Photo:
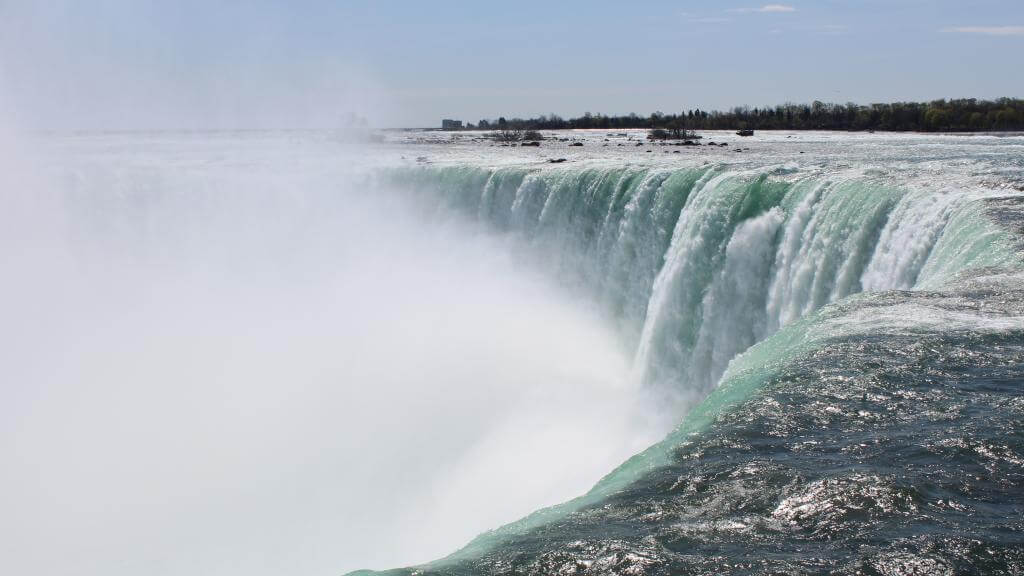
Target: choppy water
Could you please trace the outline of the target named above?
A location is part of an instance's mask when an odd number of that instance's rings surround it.
[[[736,163],[721,151],[691,153],[685,161],[639,161],[623,152],[581,152],[568,166],[472,165],[460,159],[398,172],[398,184],[518,236],[534,247],[564,281],[600,301],[634,351],[634,377],[675,401],[683,422],[668,438],[612,472],[585,496],[486,534],[449,558],[415,569],[416,573],[475,574],[686,574],[853,573],[867,574],[1018,573],[1024,569],[1024,419],[1024,286],[1020,272],[1022,152],[1021,138],[942,138],[790,134],[755,141]],[[587,147],[606,147],[615,140],[591,133],[579,136]]]
[[[497,535],[479,551],[430,568],[423,573],[624,574],[782,574],[825,573],[870,574],[1014,574],[1024,561],[1021,531],[1024,508],[1022,442],[1024,355],[1020,288],[1001,280],[969,282],[945,292],[894,292],[851,299],[784,331],[816,331],[814,344],[796,354],[787,349],[781,362],[773,339],[760,344],[690,418],[702,419],[702,427],[684,426],[656,449],[665,451],[653,469],[551,521]],[[905,321],[909,316],[928,320],[929,328]],[[902,319],[886,327],[879,317]],[[980,297],[995,302],[979,309]]]
[[[12,202],[2,256],[12,274],[3,310],[15,320],[4,363],[25,384],[11,387],[4,439],[20,471],[0,481],[21,528],[3,531],[21,563],[56,575],[74,564],[89,572],[221,573],[225,570],[299,573],[416,562],[467,545],[444,558],[390,574],[1016,574],[1024,571],[1024,137],[804,133],[704,134],[728,147],[651,146],[632,131],[559,133],[585,146],[547,139],[540,148],[502,148],[471,133],[391,132],[383,143],[351,143],[324,133],[89,134],[40,138],[38,159],[57,187],[57,221]],[[66,527],[52,538],[70,551],[57,562],[41,542],[59,517]]]

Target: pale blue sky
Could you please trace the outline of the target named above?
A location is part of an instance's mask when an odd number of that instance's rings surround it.
[[[33,126],[66,128],[223,127],[334,127],[350,112],[367,115],[376,126],[435,125],[442,116],[474,121],[504,115],[671,112],[691,108],[716,109],[814,100],[867,102],[962,97],[1024,96],[1024,1],[828,0],[769,3],[736,1],[520,1],[514,2],[361,0],[288,2],[101,0],[89,2],[0,0],[0,93],[20,122]]]

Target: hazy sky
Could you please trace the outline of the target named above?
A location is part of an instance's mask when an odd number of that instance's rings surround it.
[[[1021,56],[1024,52],[1024,3],[1020,0],[936,1],[920,0],[837,0],[770,3],[734,1],[519,1],[515,2],[358,0],[258,1],[0,0],[0,93],[19,122],[34,127],[72,128],[219,127],[336,127],[350,112],[366,116],[377,126],[435,125],[444,116],[467,120],[520,115],[673,111],[696,107],[707,109],[813,100],[862,102],[963,97],[1024,96]]]

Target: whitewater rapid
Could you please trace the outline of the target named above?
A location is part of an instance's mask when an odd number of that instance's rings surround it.
[[[982,189],[915,191],[844,173],[804,176],[796,169],[715,166],[694,168],[482,168],[463,166],[400,169],[385,178],[391,186],[413,190],[444,206],[524,238],[544,264],[567,283],[597,299],[625,336],[634,355],[634,375],[645,385],[694,400],[704,397],[720,378],[733,357],[785,326],[829,303],[860,292],[941,286],[965,269],[1018,265],[1014,238],[984,215],[985,199],[1003,194]]]
[[[596,568],[596,573],[669,573],[690,565],[642,538],[652,530],[673,532],[658,509],[634,518],[628,510],[668,488],[658,479],[680,469],[679,453],[698,435],[747,404],[781,374],[836,344],[874,338],[888,339],[897,351],[906,333],[927,339],[959,334],[997,334],[1016,345],[1024,324],[1019,305],[1020,240],[1011,224],[1021,218],[1012,206],[1000,221],[992,212],[995,205],[1019,206],[1023,177],[1018,139],[998,140],[989,149],[928,141],[908,152],[904,143],[851,148],[849,156],[865,163],[836,162],[830,148],[841,140],[831,135],[809,163],[771,163],[778,151],[731,163],[720,152],[699,165],[661,161],[615,164],[592,152],[577,158],[576,165],[475,166],[456,160],[389,171],[383,180],[440,211],[454,211],[511,235],[532,248],[535,260],[568,287],[597,301],[633,356],[632,376],[644,390],[654,390],[683,421],[664,441],[626,461],[583,496],[481,536],[461,551],[428,567],[443,573],[490,573],[512,564],[532,573]],[[935,292],[957,303],[967,298],[963,283],[996,274],[991,315],[917,303]],[[871,361],[851,354],[831,360],[846,369],[871,374]],[[997,371],[1012,354],[978,352],[979,365]],[[946,567],[958,564],[910,555],[896,564]],[[873,306],[859,294],[899,295],[893,305]],[[632,524],[634,532],[602,531],[602,521]],[[1000,556],[993,566],[1014,565],[1010,557]],[[608,146],[590,133],[586,145]],[[942,374],[945,356],[940,354],[933,370]],[[700,480],[682,475],[671,486]],[[982,294],[969,308],[987,307]],[[801,408],[775,405],[782,415]]]
[[[1016,435],[1022,333],[1020,233],[1024,138],[813,134],[705,135],[730,147],[635,146],[644,134],[571,133],[584,147],[552,140],[535,149],[503,148],[470,134],[388,133],[382,142],[355,144],[327,132],[48,134],[33,141],[39,153],[5,172],[2,260],[9,276],[3,291],[4,449],[15,472],[0,480],[10,520],[2,525],[11,565],[59,575],[73,566],[96,573],[320,572],[403,565],[446,574],[523,573],[716,573],[715,550],[764,555],[766,570],[966,566],[984,556],[990,571],[1017,567],[1009,518],[1019,509]],[[907,528],[942,536],[907,543]],[[984,422],[960,397],[990,414]],[[955,539],[969,533],[982,548]]]

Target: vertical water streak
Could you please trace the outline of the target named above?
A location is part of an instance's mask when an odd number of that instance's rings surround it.
[[[634,355],[633,376],[640,383],[697,398],[715,385],[731,359],[784,326],[833,301],[864,290],[911,289],[967,262],[982,262],[999,235],[978,232],[985,219],[966,207],[962,195],[899,191],[876,182],[838,175],[801,177],[790,171],[736,171],[714,166],[690,169],[576,167],[470,170],[454,167],[427,170],[440,175],[438,193],[498,229],[511,231],[522,238],[567,284],[597,300]],[[954,242],[970,233],[971,242]]]

